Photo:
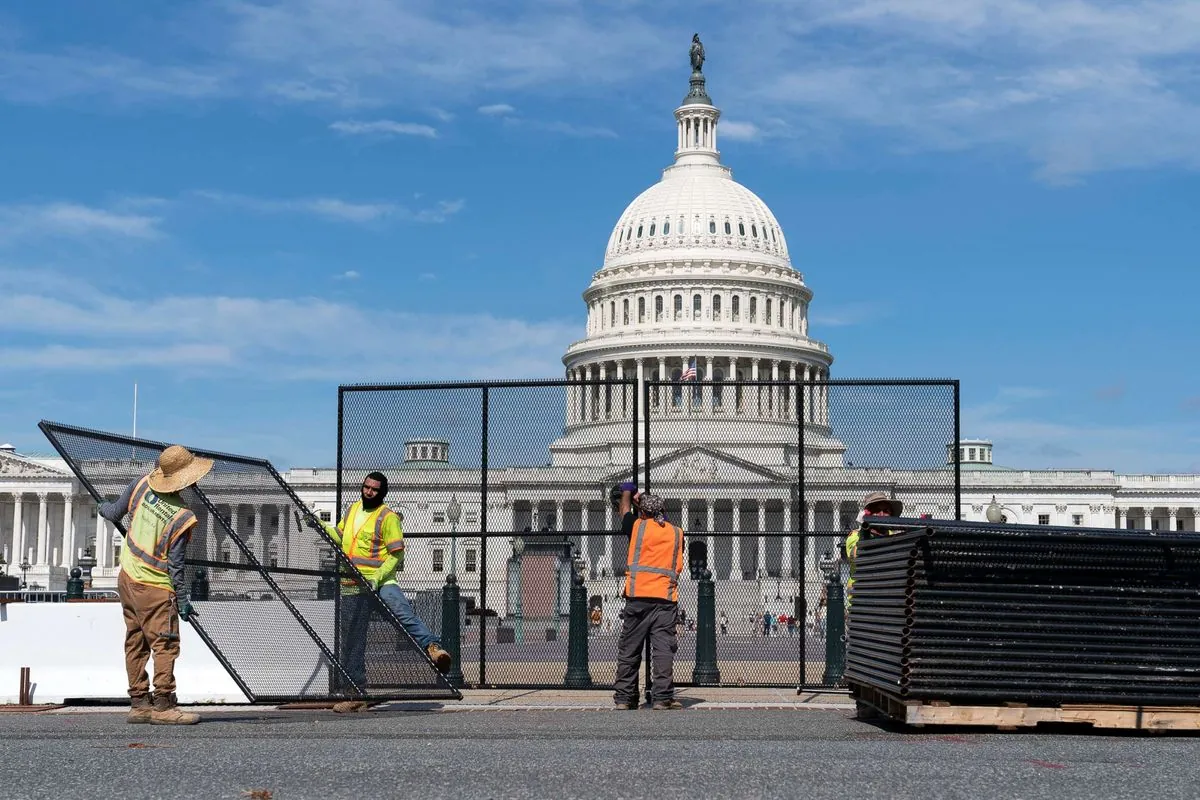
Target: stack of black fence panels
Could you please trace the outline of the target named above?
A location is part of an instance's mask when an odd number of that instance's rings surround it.
[[[1032,704],[1095,703],[1158,705],[1200,705],[1200,534],[893,519],[873,520],[859,545],[849,620],[846,677],[902,698],[987,703],[1020,702]]]

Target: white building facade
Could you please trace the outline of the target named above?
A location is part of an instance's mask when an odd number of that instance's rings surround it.
[[[685,101],[673,112],[678,126],[673,163],[621,213],[586,292],[586,337],[568,347],[563,359],[568,379],[678,380],[690,367],[696,369],[695,399],[668,388],[651,395],[651,408],[642,408],[642,392],[612,392],[597,384],[569,388],[562,413],[564,433],[550,448],[545,466],[503,468],[489,471],[488,534],[548,529],[565,533],[615,531],[618,525],[603,488],[626,476],[631,459],[631,419],[650,416],[654,485],[692,536],[719,531],[743,534],[710,541],[709,560],[717,579],[742,584],[755,603],[764,579],[774,580],[771,595],[800,595],[820,581],[816,558],[832,549],[830,541],[754,534],[803,531],[843,534],[854,524],[858,506],[845,498],[884,488],[906,503],[908,514],[954,517],[943,486],[933,493],[927,472],[862,468],[844,463],[845,446],[831,434],[824,386],[805,387],[803,399],[792,396],[793,387],[752,388],[726,384],[738,380],[824,381],[832,377],[830,348],[809,334],[809,309],[814,294],[791,262],[783,229],[763,200],[734,181],[717,148],[720,112],[709,100],[703,76],[694,71]],[[982,520],[993,500],[1011,523],[1196,531],[1200,508],[1200,475],[1127,475],[1108,470],[1021,470],[996,467],[988,440],[958,442],[962,471],[962,516]],[[465,595],[479,597],[486,565],[488,607],[508,614],[511,547],[505,535],[488,541],[485,566],[478,470],[458,468],[450,443],[435,438],[410,441],[399,465],[381,465],[393,485],[388,504],[404,515],[406,530],[423,532],[408,543],[408,564],[400,579],[412,588],[436,588],[453,569]],[[20,454],[0,446],[0,568],[31,589],[61,590],[85,547],[94,555],[93,586],[115,586],[120,540],[59,457]],[[257,533],[262,561],[286,567],[312,563],[313,533],[292,524],[287,508],[242,503],[227,512],[241,531],[248,523]],[[618,595],[625,544],[612,534],[593,533],[576,539],[592,592],[607,598]],[[282,475],[309,507],[329,520],[335,517],[336,470],[296,467]],[[239,559],[208,520],[194,536],[191,555],[217,562]],[[788,492],[799,470],[796,425],[804,425],[804,463],[816,476],[801,507]],[[237,589],[236,570],[216,570],[212,590]],[[346,503],[356,496],[357,480],[346,487]],[[822,469],[830,475],[828,492],[822,492]]]

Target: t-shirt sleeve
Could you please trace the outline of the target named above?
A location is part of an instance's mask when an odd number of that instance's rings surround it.
[[[622,535],[628,538],[632,536],[636,516],[632,511],[625,514],[622,520]]]
[[[383,541],[385,548],[390,555],[398,555],[404,551],[403,533],[399,515],[391,512],[386,518],[383,527]]]

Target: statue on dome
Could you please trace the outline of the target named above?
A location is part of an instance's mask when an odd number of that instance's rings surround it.
[[[694,33],[690,50],[690,59],[693,72],[698,73],[702,71],[702,67],[705,60],[705,51],[699,37],[699,33]]]

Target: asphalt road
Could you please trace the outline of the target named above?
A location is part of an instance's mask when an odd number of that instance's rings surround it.
[[[693,709],[674,712],[558,711],[396,711],[382,707],[363,714],[341,716],[324,711],[245,710],[210,713],[202,724],[187,728],[130,726],[116,713],[0,714],[0,793],[6,800],[83,798],[94,799],[181,798],[274,800],[388,797],[441,798],[802,798],[812,800],[979,798],[1194,798],[1200,785],[1200,738],[1134,735],[946,732],[904,733],[858,722],[842,711],[725,711]]]

